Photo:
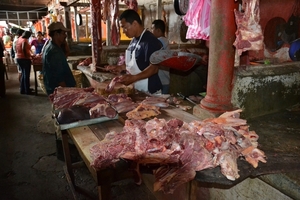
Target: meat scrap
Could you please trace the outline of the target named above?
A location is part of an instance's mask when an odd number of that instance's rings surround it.
[[[111,132],[106,135],[104,139],[90,149],[92,160],[91,165],[96,168],[101,169],[114,165],[119,159],[127,159],[143,165],[152,164],[157,164],[161,166],[154,170],[155,181],[154,186],[154,191],[162,191],[166,193],[173,193],[178,186],[191,180],[195,177],[196,171],[200,171],[204,169],[220,166],[222,174],[228,179],[233,181],[239,178],[237,159],[243,158],[256,168],[259,161],[264,163],[266,162],[264,152],[257,148],[258,135],[253,131],[249,131],[245,121],[238,118],[240,110],[231,112],[225,113],[219,119],[217,118],[201,121],[196,120],[189,123],[184,122],[178,119],[172,119],[168,121],[164,119],[154,118],[148,121],[137,119],[126,120],[123,129],[120,133],[115,132]]]
[[[160,114],[159,107],[154,106],[152,105],[140,103],[135,109],[131,111],[126,113],[126,117],[129,119],[144,119],[156,116]]]
[[[237,26],[236,37],[236,41],[232,44],[236,47],[238,55],[241,55],[243,51],[244,52],[250,50],[259,50],[263,49],[263,36],[262,29],[259,23],[260,19],[259,4],[259,0],[243,0],[242,3],[242,11],[240,11],[234,10],[235,17]]]
[[[128,94],[122,93],[118,94],[111,94],[107,97],[107,101],[116,109],[118,113],[124,113],[130,111],[131,111],[137,107],[138,105],[137,103],[133,102],[131,98],[126,95]]]

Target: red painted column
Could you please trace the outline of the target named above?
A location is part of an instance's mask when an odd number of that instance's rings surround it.
[[[234,9],[238,9],[238,4],[233,0],[229,1],[219,0],[212,0],[210,20],[210,30],[209,53],[209,60],[208,77],[207,90],[206,97],[201,101],[200,106],[203,109],[211,113],[215,114],[219,114],[232,109],[231,99],[232,83],[234,67],[235,51],[233,44],[235,40],[235,36],[236,26],[235,22]]]

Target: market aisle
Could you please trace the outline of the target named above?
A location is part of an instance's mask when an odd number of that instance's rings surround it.
[[[9,80],[6,81],[6,99],[0,99],[0,125],[1,129],[0,134],[0,158],[1,162],[0,169],[0,196],[1,200],[62,200],[74,199],[67,182],[63,170],[63,162],[57,159],[56,154],[56,147],[54,130],[51,124],[51,106],[46,95],[39,89],[38,96],[30,95],[20,95],[18,77],[16,66],[11,66],[8,72],[8,76]],[[150,191],[143,185],[138,187],[131,179],[114,184],[112,189],[114,199],[144,199],[155,200]],[[75,172],[77,184],[81,185],[96,194],[97,191],[95,182],[85,167]],[[77,199],[82,200],[87,199],[85,196],[78,194]],[[31,78],[31,86],[34,87],[34,77],[32,71]]]

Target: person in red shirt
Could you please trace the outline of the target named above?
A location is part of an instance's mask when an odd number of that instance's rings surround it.
[[[30,80],[31,60],[32,57],[31,52],[31,46],[28,41],[29,37],[31,36],[31,32],[29,31],[25,31],[22,35],[22,36],[18,38],[16,45],[16,48],[17,62],[21,69],[22,74],[21,76],[20,89],[20,93],[29,95],[33,94],[32,90],[30,88]]]

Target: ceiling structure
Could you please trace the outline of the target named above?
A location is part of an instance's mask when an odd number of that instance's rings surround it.
[[[41,8],[47,8],[48,3],[52,2],[50,1],[52,0],[1,0],[0,3],[0,11],[30,11],[35,10]]]

